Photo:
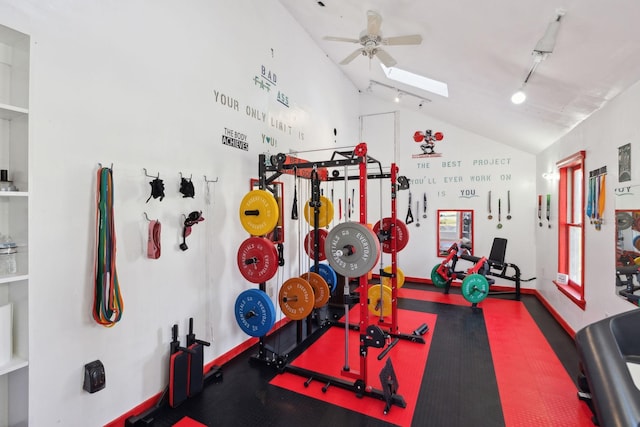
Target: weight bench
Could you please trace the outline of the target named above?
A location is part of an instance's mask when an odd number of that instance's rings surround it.
[[[515,289],[512,291],[494,290],[490,290],[489,294],[493,295],[508,294],[515,294],[515,300],[521,300],[521,272],[518,266],[514,264],[504,262],[505,258],[507,243],[507,239],[495,237],[493,241],[489,256],[486,261],[489,267],[483,275],[501,278],[515,282]],[[473,262],[477,262],[480,258],[464,255],[460,258]],[[490,285],[493,285],[495,281],[491,279],[488,279]],[[512,273],[509,269],[513,270]]]
[[[594,423],[607,427],[640,426],[640,345],[640,336],[637,329],[640,324],[640,310],[636,309],[604,319],[589,325],[577,332],[575,340],[582,371],[587,383],[579,380],[580,388],[577,396],[589,405],[594,414]]]

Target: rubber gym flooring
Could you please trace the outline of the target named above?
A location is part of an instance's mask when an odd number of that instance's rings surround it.
[[[154,415],[154,426],[346,426],[432,426],[436,427],[499,426],[591,426],[591,415],[586,405],[577,399],[575,382],[578,372],[578,362],[574,342],[533,295],[523,295],[521,302],[513,301],[512,295],[490,296],[474,310],[453,288],[451,294],[443,295],[442,290],[429,285],[407,283],[399,292],[399,331],[409,333],[424,320],[429,326],[424,345],[402,340],[388,353],[398,377],[398,394],[406,398],[407,408],[392,406],[388,414],[383,413],[384,401],[369,397],[357,398],[355,393],[332,386],[324,393],[320,391],[322,385],[315,381],[304,387],[305,378],[291,373],[278,374],[276,368],[251,359],[257,351],[256,345],[222,366],[223,380],[206,386],[202,393],[184,402],[177,408],[164,407]],[[335,326],[328,329],[291,363],[308,366],[313,370],[338,370],[333,376],[340,377],[339,368],[331,368],[331,363],[344,363],[344,329]],[[275,349],[290,349],[296,341],[296,322],[291,322],[266,340]],[[367,384],[379,389],[381,383],[369,380],[378,376],[379,369],[374,361],[382,349],[373,348],[370,352]],[[357,334],[350,345],[356,352],[350,359],[353,366],[359,367]],[[343,314],[338,308],[327,315],[337,318]]]

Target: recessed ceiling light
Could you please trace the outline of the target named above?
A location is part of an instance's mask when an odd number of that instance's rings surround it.
[[[404,70],[394,67],[386,67],[381,62],[380,65],[387,78],[430,92],[440,95],[444,97],[448,97],[448,87],[446,83],[438,81]]]
[[[514,104],[518,105],[523,103],[526,99],[526,93],[521,89],[512,94],[511,101]]]

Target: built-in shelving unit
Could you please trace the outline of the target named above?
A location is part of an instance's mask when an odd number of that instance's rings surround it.
[[[9,254],[3,252],[0,244],[0,427],[28,425],[29,305],[29,236],[28,232],[29,222],[29,87],[30,37],[0,24],[0,170],[6,170],[7,177],[5,181],[0,180],[0,235],[10,237],[10,241],[15,244],[17,252]],[[6,268],[7,257],[11,258],[11,269]]]

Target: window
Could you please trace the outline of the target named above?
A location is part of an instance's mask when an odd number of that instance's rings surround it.
[[[555,281],[558,289],[584,310],[586,303],[584,296],[584,228],[583,220],[584,206],[584,166],[585,152],[581,151],[557,163],[559,174],[558,201],[558,276],[567,279]]]

